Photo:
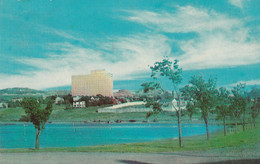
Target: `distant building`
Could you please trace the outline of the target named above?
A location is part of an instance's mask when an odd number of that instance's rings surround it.
[[[85,101],[76,101],[78,102],[73,102],[73,107],[76,108],[82,108],[86,107],[86,105]]]
[[[23,101],[23,98],[14,98],[13,97],[12,102],[19,102]]]
[[[180,108],[183,110],[187,109],[186,108],[187,103],[182,97],[180,100]],[[178,109],[178,101],[175,99],[173,99],[172,104],[174,107]]]
[[[103,95],[104,96],[109,96],[109,97],[113,96],[113,81],[112,74],[104,72],[106,71],[104,70],[95,70],[90,72],[92,73],[88,75],[82,75],[72,76],[72,96],[95,96],[99,94]]]
[[[60,104],[64,102],[64,98],[58,97],[55,99],[55,104]]]
[[[7,110],[8,106],[8,103],[0,103],[0,108],[6,108]]]
[[[86,107],[86,102],[83,100],[80,99],[83,97],[79,96],[75,96],[74,98],[73,96],[73,107],[76,108],[82,108]]]

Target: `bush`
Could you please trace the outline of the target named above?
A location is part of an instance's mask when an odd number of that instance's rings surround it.
[[[26,115],[22,115],[20,119],[19,118],[19,122],[29,122],[30,120],[30,118]]]

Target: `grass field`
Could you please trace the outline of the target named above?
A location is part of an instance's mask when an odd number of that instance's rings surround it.
[[[146,120],[146,113],[142,112],[134,113],[98,113],[96,112],[98,108],[104,108],[102,107],[95,107],[81,108],[65,110],[65,106],[63,105],[54,105],[54,108],[51,115],[49,119],[49,121],[58,122],[99,122],[99,121],[103,122],[120,120],[124,121],[135,120],[141,122]],[[23,108],[19,107],[19,108],[0,109],[0,122],[15,122],[19,120],[25,113]],[[173,113],[167,112],[163,113],[150,117],[149,120],[153,121],[154,119],[162,121],[172,121],[176,118],[170,115]]]
[[[0,109],[0,122],[13,122],[17,121],[22,117],[20,116],[25,115],[25,112],[23,108],[22,107],[18,107],[16,108]]]
[[[65,110],[65,106],[63,105],[54,105],[54,108],[50,117],[48,121],[55,122],[105,122],[109,121],[116,122],[116,120],[120,120],[123,122],[127,122],[130,120],[134,120],[138,122],[148,121],[151,122],[156,121],[154,120],[161,122],[175,122],[177,121],[177,117],[175,116],[173,112],[164,112],[154,115],[153,115],[147,119],[146,118],[146,113],[144,112],[128,113],[98,113],[96,112],[98,108],[104,108],[102,107],[93,107],[81,108]],[[16,108],[0,109],[0,122],[18,122],[22,115],[25,115],[24,109],[20,107]],[[198,115],[194,115],[192,119],[202,123],[204,122],[200,119],[200,114],[196,114]],[[191,122],[187,115],[181,118],[183,119],[182,120],[186,122]],[[211,122],[211,123],[218,122],[220,122],[214,120],[215,116],[213,116]]]

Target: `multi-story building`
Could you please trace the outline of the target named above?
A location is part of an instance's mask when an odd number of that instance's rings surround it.
[[[108,73],[107,74],[105,70],[94,70],[88,75],[80,75],[72,76],[72,96],[95,96],[99,94],[103,95],[104,96],[113,96],[113,79],[112,74]]]

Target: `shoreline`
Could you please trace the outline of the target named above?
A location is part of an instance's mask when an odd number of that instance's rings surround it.
[[[176,121],[147,121],[149,122],[143,121],[126,121],[122,120],[121,122],[110,122],[108,123],[108,121],[73,121],[49,121],[45,124],[107,124],[107,125],[112,124],[178,124],[178,122]],[[0,122],[0,125],[4,125],[19,124],[33,124],[30,122],[12,121],[9,121],[5,122]],[[182,121],[182,124],[205,124],[203,120],[194,120],[192,121]],[[222,125],[222,122],[209,122],[210,125]],[[232,123],[228,123],[225,125],[232,125]]]

